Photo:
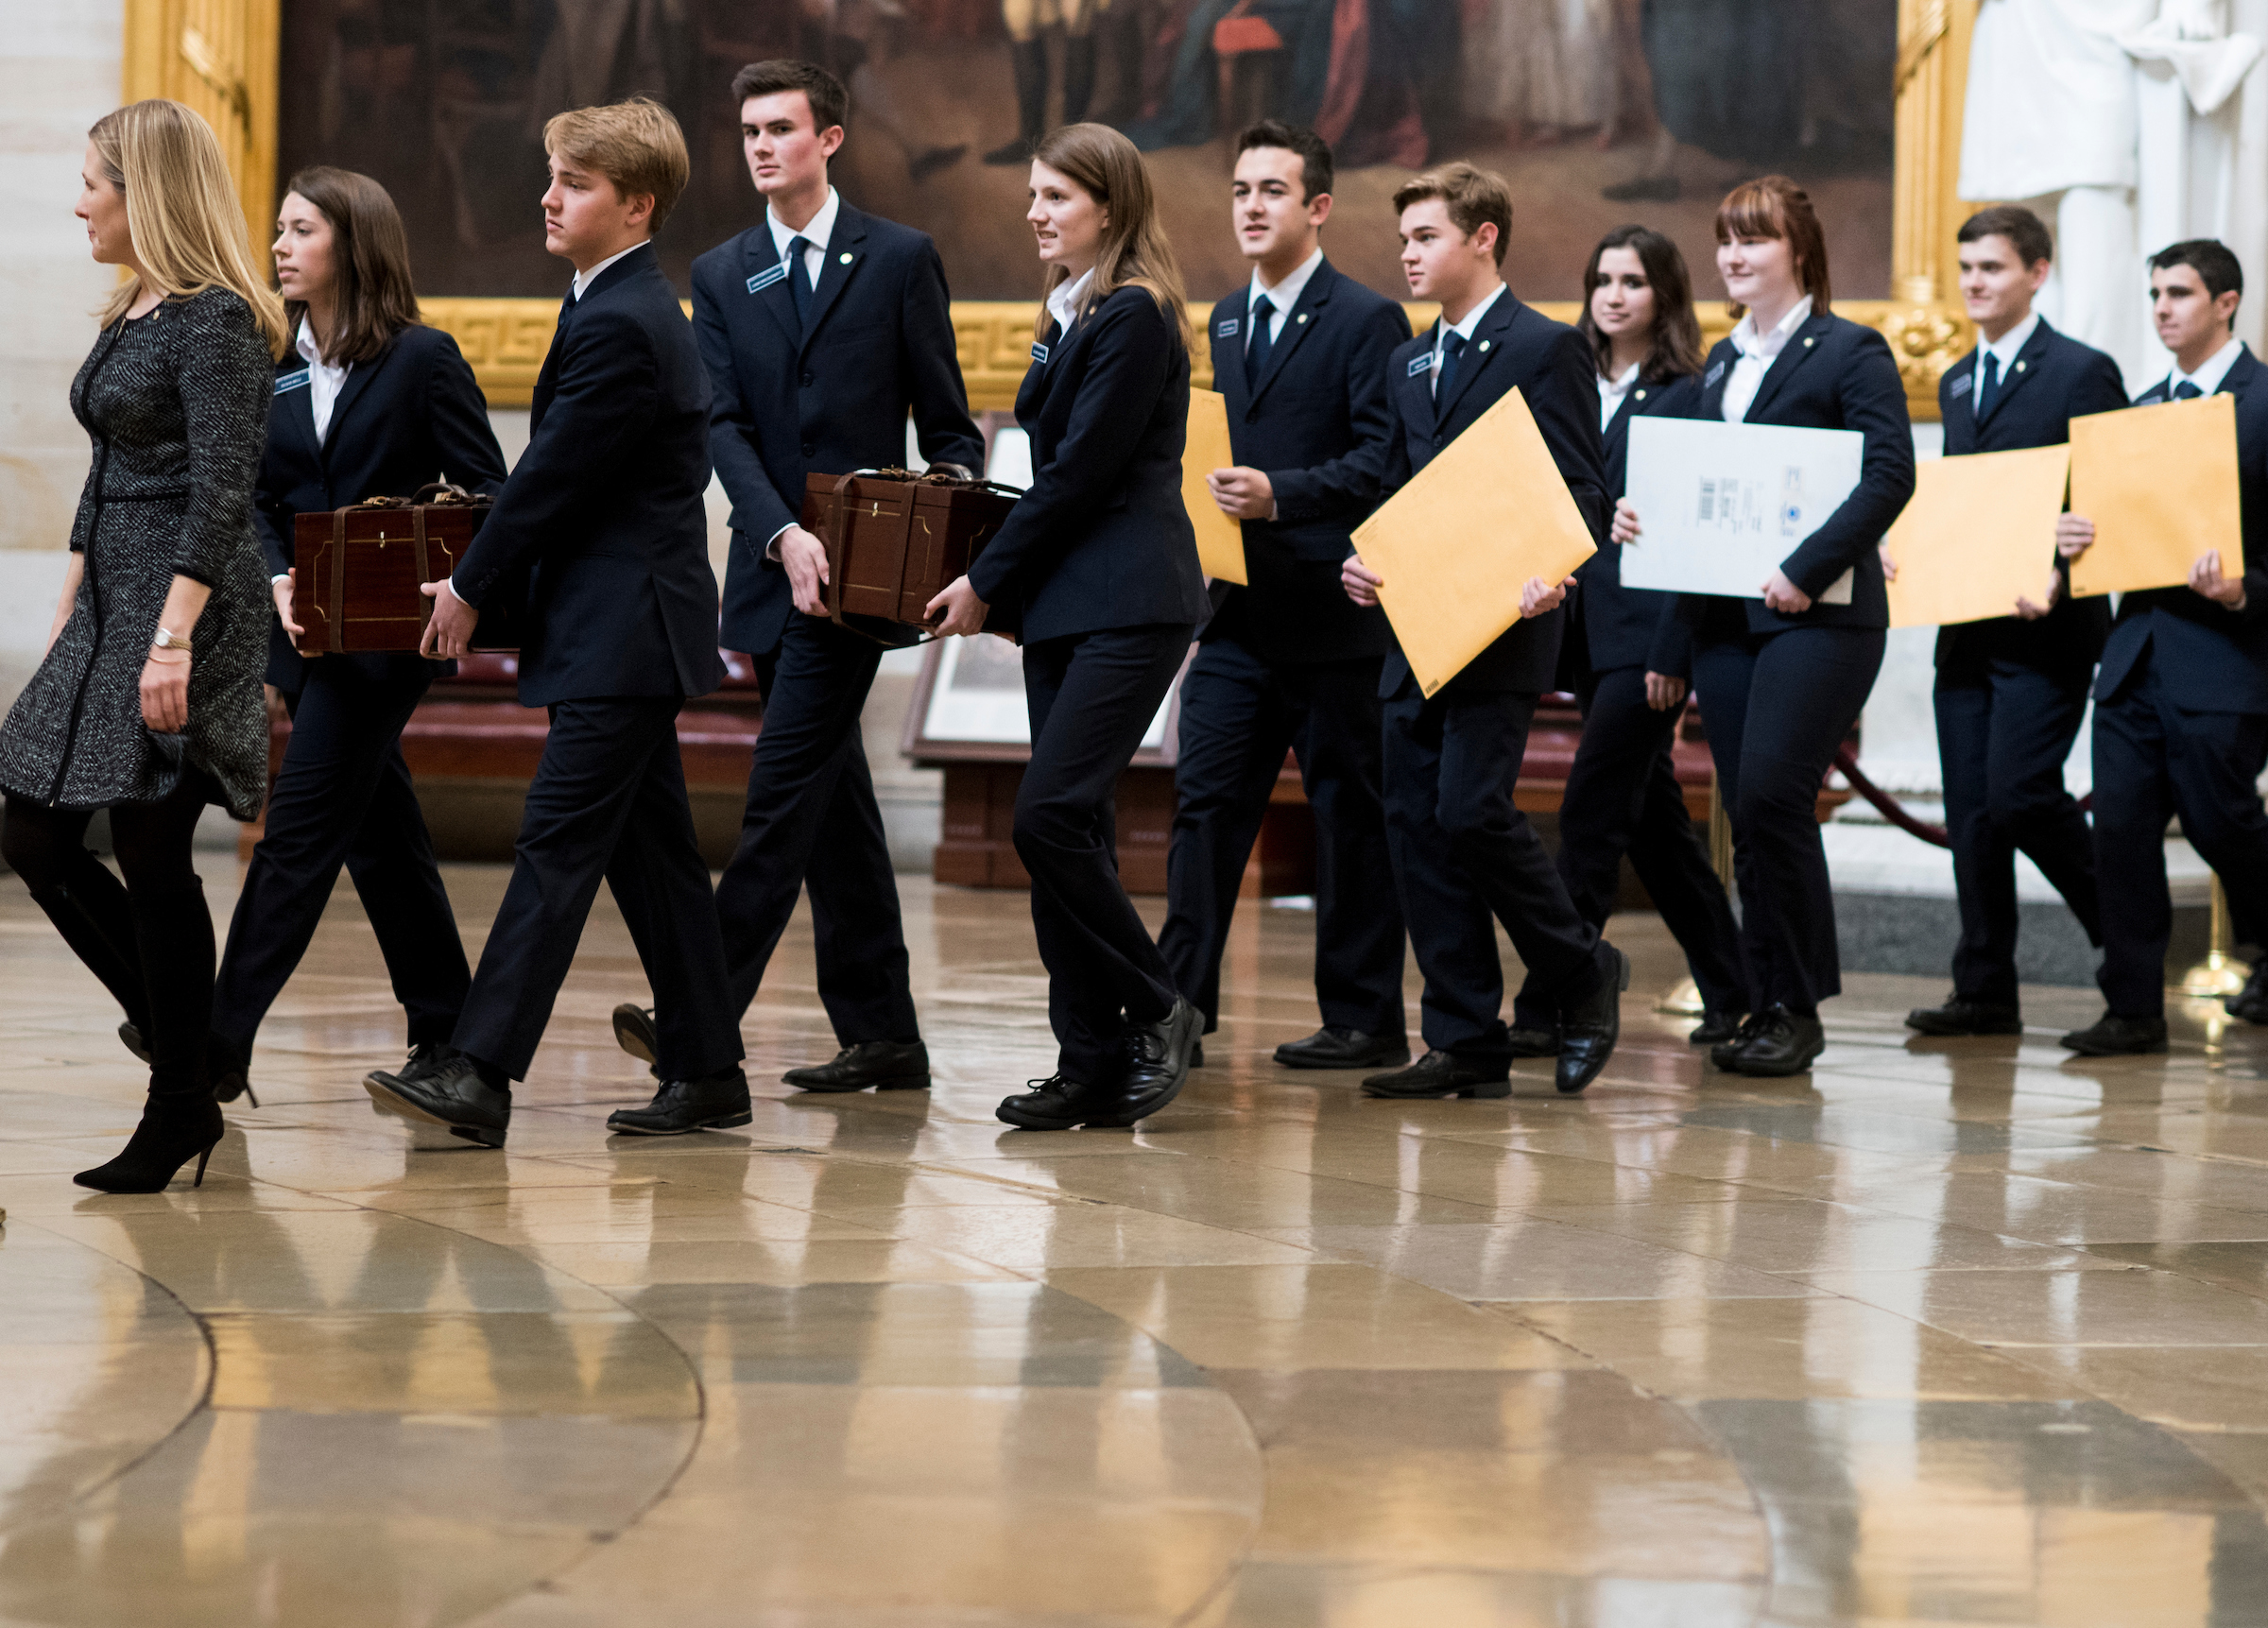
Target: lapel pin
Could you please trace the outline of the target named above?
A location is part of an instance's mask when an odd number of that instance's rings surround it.
[[[1812,337],[1807,336],[1804,340],[1804,344],[1806,348],[1811,348],[1814,342]]]
[[[1636,399],[1642,402],[1646,397],[1647,392],[1642,388],[1636,391]]]
[[[850,252],[846,251],[840,255],[840,263],[846,266],[851,265],[854,256]]]
[[[2027,364],[2019,359],[2016,366],[2016,370],[2019,372],[2025,370]]]
[[[1490,348],[1490,341],[1486,340],[1480,341],[1478,349],[1483,352],[1486,352]]]
[[[1297,323],[1304,325],[1308,320],[1308,315],[1303,313],[1297,317]]]

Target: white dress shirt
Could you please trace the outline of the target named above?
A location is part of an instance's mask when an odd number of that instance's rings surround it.
[[[1603,434],[1637,382],[1642,364],[1634,362],[1619,377],[1610,379],[1603,372],[1597,375],[1596,384],[1600,399],[1601,427]]]
[[[1437,319],[1432,356],[1432,377],[1434,386],[1436,389],[1443,358],[1443,349],[1446,334],[1453,332],[1469,344],[1480,320],[1506,292],[1506,285],[1500,280],[1491,292],[1475,304],[1458,323],[1447,327]]]
[[[2203,395],[2214,394],[2245,348],[2242,340],[2232,336],[2192,374],[2184,374],[2176,364],[2167,382],[2167,400],[2173,400],[2174,391],[2184,383],[2194,384]]]
[[[607,268],[639,248],[645,247],[650,239],[642,241],[601,261],[587,272],[578,271],[574,279],[573,295],[577,303],[592,284]]]
[[[1753,312],[1745,313],[1729,336],[1739,354],[1731,368],[1723,397],[1722,417],[1729,424],[1743,421],[1770,367],[1800,325],[1811,317],[1813,300],[1807,295],[1791,309],[1768,334],[1758,334]]]
[[[778,258],[784,260],[794,239],[800,236],[811,246],[803,252],[803,268],[812,288],[816,289],[822,274],[826,253],[840,210],[839,194],[830,185],[825,202],[801,230],[791,228],[767,208],[767,222]]]
[[[1268,336],[1272,345],[1280,337],[1284,325],[1324,257],[1319,247],[1298,266],[1272,288],[1264,283],[1259,269],[1255,267],[1247,299],[1247,314],[1259,299],[1266,298],[1273,307]],[[1248,351],[1258,330],[1247,322],[1244,347]]]
[[[1062,331],[1058,340],[1071,330],[1081,304],[1093,280],[1094,272],[1092,267],[1076,279],[1060,283],[1046,299],[1046,310]]]
[[[308,366],[310,403],[318,446],[325,440],[337,396],[352,365],[335,366],[326,363],[317,344],[307,319],[302,316],[294,348]]]
[[[1995,395],[2008,386],[2018,357],[2039,325],[2039,316],[2034,311],[1998,340],[1987,344],[1981,344],[1974,367],[1972,389],[1972,407],[1975,401],[1974,391],[1984,387],[1984,358],[1988,355],[1996,360]]]

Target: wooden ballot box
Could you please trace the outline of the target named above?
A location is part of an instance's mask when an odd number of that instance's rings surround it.
[[[428,486],[410,498],[378,498],[328,513],[302,513],[295,516],[293,618],[302,629],[296,645],[301,654],[415,652],[420,644],[434,604],[421,592],[421,584],[444,579],[454,571],[491,509],[490,499],[453,487]],[[498,593],[493,607],[484,607],[474,643],[485,650],[517,646],[516,618],[505,612],[513,593]]]
[[[826,545],[829,575],[824,596],[830,618],[885,643],[916,643],[927,623],[927,604],[968,570],[1021,496],[1015,488],[941,472],[916,475],[899,469],[841,475],[809,474],[800,523]],[[1011,632],[1012,615],[997,605],[986,621],[988,631]]]

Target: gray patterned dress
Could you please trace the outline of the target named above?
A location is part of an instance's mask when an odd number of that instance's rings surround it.
[[[268,729],[261,686],[273,608],[251,519],[251,493],[265,444],[273,360],[249,306],[236,294],[218,288],[164,302],[144,317],[106,327],[72,386],[72,410],[93,438],[93,460],[70,541],[86,558],[72,616],[0,728],[0,790],[52,807],[85,809],[160,800],[174,793],[186,764],[210,775],[233,817],[255,818],[266,794]],[[154,734],[142,720],[139,682],[175,574],[203,581],[212,592],[194,631],[185,732]]]

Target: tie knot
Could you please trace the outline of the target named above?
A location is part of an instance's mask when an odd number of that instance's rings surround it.
[[[1254,300],[1251,309],[1251,316],[1255,321],[1263,321],[1274,314],[1275,309],[1269,297],[1263,295]]]
[[[1452,330],[1446,334],[1443,340],[1443,352],[1445,358],[1452,358],[1460,354],[1468,343],[1466,336]]]
[[[793,238],[789,245],[789,256],[799,256],[808,253],[815,246],[805,237],[799,235]]]
[[[2193,381],[2184,381],[2175,387],[2174,393],[2174,399],[2181,400],[2199,398],[2205,393]]]

